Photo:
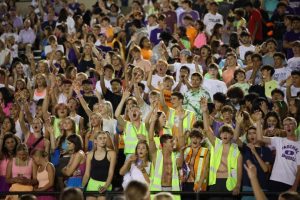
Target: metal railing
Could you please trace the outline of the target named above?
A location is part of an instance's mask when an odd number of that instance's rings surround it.
[[[232,192],[208,192],[210,191],[204,192],[197,192],[199,193],[193,192],[176,191],[172,192],[169,192],[175,195],[179,195],[188,197],[194,200],[199,200],[204,198],[213,197],[221,197],[219,196],[226,197],[232,197],[236,199],[238,199],[242,196],[254,196],[253,192],[242,192],[237,196],[232,196]],[[0,198],[5,196],[8,195],[15,195],[32,194],[38,196],[53,196],[58,197],[62,193],[58,191],[47,191],[41,192],[33,191],[31,192],[1,192],[0,194]],[[106,196],[108,200],[114,199],[114,197],[119,197],[123,195],[125,193],[121,192],[117,192],[111,191],[100,194],[99,192],[90,192],[84,191],[83,193],[85,197],[90,195],[105,196]],[[281,193],[275,192],[265,192],[266,196],[269,197],[276,197]],[[160,192],[151,192],[151,194],[155,194]]]

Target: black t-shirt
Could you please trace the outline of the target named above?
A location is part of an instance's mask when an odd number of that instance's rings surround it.
[[[87,103],[89,108],[92,110],[93,110],[93,108],[94,104],[98,103],[98,98],[95,96],[84,96],[83,94],[83,97]],[[87,114],[81,105],[78,108],[78,115],[82,116],[84,119],[84,125],[86,128],[89,121],[89,118]]]
[[[263,189],[267,189],[269,177],[268,174],[263,171],[258,162],[258,161],[255,156],[251,151],[251,149],[246,145],[248,144],[244,143],[243,144],[242,148],[240,148],[240,152],[242,153],[243,157],[243,164],[246,164],[246,161],[249,160],[256,166],[257,170],[257,174],[258,180],[262,188]],[[267,147],[264,146],[260,147],[255,147],[256,151],[260,157],[261,157],[264,162],[272,163],[272,153],[270,149]],[[246,170],[243,167],[243,172],[242,185],[245,186],[250,186],[251,188],[251,184]]]
[[[106,101],[110,101],[112,105],[113,109],[114,114],[117,107],[121,100],[122,96],[121,94],[116,94],[112,92],[108,89],[106,90],[107,92],[103,95]]]

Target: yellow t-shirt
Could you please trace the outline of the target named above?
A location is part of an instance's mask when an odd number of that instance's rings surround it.
[[[272,80],[265,83],[265,93],[266,97],[271,98],[271,94],[272,90],[276,89],[277,87],[278,89],[278,82],[276,80]]]

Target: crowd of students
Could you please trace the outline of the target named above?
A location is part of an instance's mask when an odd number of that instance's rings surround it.
[[[68,187],[103,193],[107,191],[124,191],[134,180],[146,184],[149,191],[218,192],[229,192],[224,196],[211,195],[209,199],[231,199],[243,192],[248,192],[260,186],[262,190],[273,192],[298,191],[300,179],[300,33],[299,1],[253,1],[237,0],[232,3],[198,0],[194,2],[189,0],[175,1],[164,0],[156,1],[125,1],[99,0],[90,8],[73,0],[33,0],[29,6],[25,16],[18,15],[18,9],[14,0],[6,0],[0,3],[0,149],[0,192],[29,191],[62,191]],[[173,195],[173,199],[193,199],[188,195]],[[96,194],[85,197],[89,200],[106,198]],[[38,196],[40,200],[53,200],[55,196]],[[241,195],[242,200],[257,198],[250,195]],[[7,195],[5,199],[18,199],[17,195]],[[254,167],[257,171],[257,181],[253,179]],[[124,12],[126,6],[130,11]]]

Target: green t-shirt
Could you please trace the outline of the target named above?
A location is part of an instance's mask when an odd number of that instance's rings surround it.
[[[271,93],[274,89],[278,88],[278,82],[276,80],[272,80],[265,83],[265,93],[266,97],[271,98]]]

